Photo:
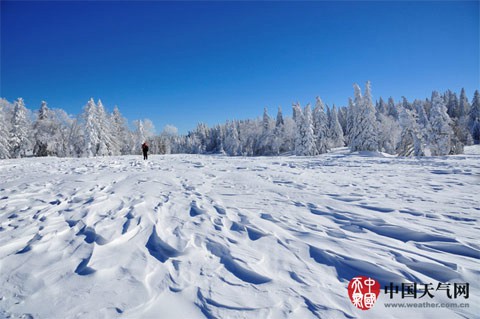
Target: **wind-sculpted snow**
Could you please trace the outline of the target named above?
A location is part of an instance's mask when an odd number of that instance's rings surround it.
[[[473,318],[480,312],[479,229],[480,155],[476,154],[434,158],[395,158],[372,153],[350,154],[343,148],[332,153],[310,158],[287,157],[251,158],[185,155],[153,156],[146,162],[134,156],[84,159],[39,158],[0,161],[0,318],[202,318],[387,318]],[[383,294],[373,309],[363,312],[350,303],[347,293],[348,280],[357,275],[372,276],[383,284],[407,282],[429,283],[470,282],[470,293],[469,308],[443,309],[388,309],[382,304],[387,296]],[[435,297],[434,302],[452,302],[444,296]]]

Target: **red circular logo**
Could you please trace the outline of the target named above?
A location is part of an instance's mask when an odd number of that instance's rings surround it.
[[[354,306],[358,308],[363,310],[367,310],[371,309],[377,300],[380,292],[380,286],[379,282],[372,278],[363,276],[356,276],[350,280],[348,287],[348,294],[350,299]]]

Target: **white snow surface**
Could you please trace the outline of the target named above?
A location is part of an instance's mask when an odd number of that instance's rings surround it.
[[[136,156],[82,159],[38,158],[0,161],[0,318],[386,318],[474,318],[480,313],[479,229],[480,155],[478,147],[469,147],[466,155],[431,158],[398,158],[369,153],[350,153],[344,148],[316,157],[263,157],[255,158],[189,155],[152,156],[147,162]],[[390,282],[447,283],[470,283],[470,298],[448,299],[444,291],[436,291],[434,299],[393,298],[397,302],[469,302],[469,308],[441,309],[391,309],[383,305],[391,300],[383,292],[372,309],[363,312],[352,305],[347,294],[348,280],[357,275],[372,276],[384,285]]]

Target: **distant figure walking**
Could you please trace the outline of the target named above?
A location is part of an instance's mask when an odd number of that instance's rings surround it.
[[[149,148],[147,143],[145,141],[142,145],[142,149],[144,160],[147,160],[148,158],[148,154]]]

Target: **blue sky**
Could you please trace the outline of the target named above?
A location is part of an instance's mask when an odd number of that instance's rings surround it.
[[[90,97],[100,98],[110,111],[116,104],[129,120],[151,118],[159,132],[167,124],[174,124],[183,133],[203,122],[212,125],[231,119],[254,118],[261,115],[265,106],[273,117],[279,104],[290,115],[293,101],[312,102],[318,94],[328,104],[344,105],[353,93],[352,84],[371,80],[374,98],[393,96],[398,101],[403,95],[410,99],[429,97],[432,90],[465,89],[470,98],[479,86],[479,1],[447,2],[439,1],[395,2],[389,1],[367,2],[179,2],[89,1],[15,2],[1,1],[1,71],[0,96],[12,100],[22,96],[31,110],[38,108],[41,100],[46,100],[51,108],[62,108],[73,115],[79,113]]]

